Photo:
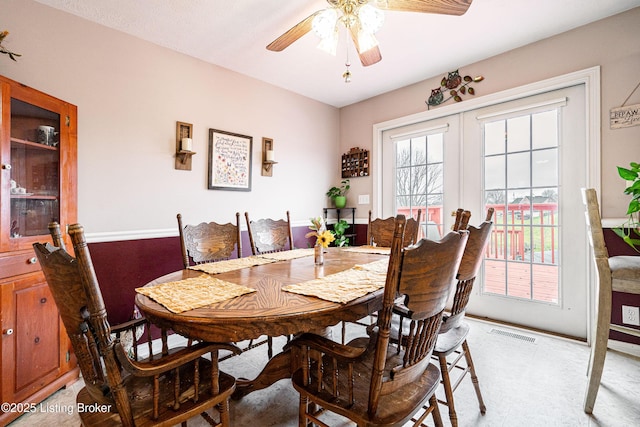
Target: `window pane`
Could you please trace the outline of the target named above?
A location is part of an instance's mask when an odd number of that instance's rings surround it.
[[[410,207],[410,201],[411,197],[409,196],[397,196],[396,199],[396,209],[399,210],[403,208]]]
[[[505,178],[505,158],[504,154],[499,156],[485,157],[484,176],[485,174],[485,189],[489,190],[496,189],[503,189],[506,187]]]
[[[554,186],[558,185],[558,168],[557,149],[546,149],[532,152],[533,167],[532,174],[532,184],[534,187],[549,186]]]
[[[443,152],[443,133],[438,133],[440,134],[429,135],[427,141],[427,161],[430,163],[441,163],[444,161]]]
[[[484,147],[485,155],[499,154],[505,152],[505,121],[503,120],[487,123],[484,126]]]
[[[526,189],[527,190],[509,190],[508,210],[506,220],[508,224],[518,224],[529,223],[531,216],[531,201],[530,190]]]
[[[486,260],[484,266],[485,277],[484,278],[484,292],[502,295],[506,294],[506,262]],[[492,241],[491,246],[492,256],[495,254],[494,249],[497,250],[497,246]],[[499,236],[498,230],[496,230],[496,231]]]
[[[396,169],[396,195],[404,195],[409,194],[410,189],[411,185],[410,181],[411,179],[411,169],[408,167],[404,167]]]
[[[396,166],[398,167],[409,166],[410,162],[410,140],[405,140],[401,141],[396,141]]]
[[[507,156],[507,188],[521,188],[530,186],[530,152],[525,152],[523,153],[511,154]]]
[[[488,191],[485,191],[485,208],[494,207],[494,213],[493,220],[494,224],[505,224],[505,215],[504,215],[506,203],[506,192],[503,190],[492,190]]]
[[[558,145],[558,136],[557,111],[555,110],[545,112],[532,115],[532,144],[534,149],[538,148],[555,147]]]
[[[523,116],[507,120],[507,151],[510,152],[529,150],[530,146],[530,129],[529,116]]]
[[[432,164],[427,167],[427,183],[426,192],[431,193],[443,193],[443,183],[444,177],[443,164],[439,163],[440,164]]]
[[[417,194],[412,196],[412,204],[414,216],[418,214],[417,213],[418,209],[422,209],[424,214],[427,204],[427,198],[425,194],[424,194],[419,195]],[[424,220],[424,215],[421,220],[421,221]]]
[[[428,182],[427,171],[427,166],[418,166],[410,168],[412,172],[411,187],[406,194],[425,194],[427,191],[427,186],[432,184]]]
[[[412,151],[411,160],[411,165],[417,165],[426,164],[426,138],[425,136],[417,138],[411,138],[411,153]]]

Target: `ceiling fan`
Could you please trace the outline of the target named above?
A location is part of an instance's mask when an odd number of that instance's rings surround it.
[[[350,34],[363,66],[373,65],[381,60],[381,56],[377,41],[374,35],[380,28],[384,20],[383,10],[415,12],[454,15],[461,15],[465,13],[473,0],[327,0],[330,7],[317,11],[297,24],[280,36],[266,47],[271,51],[281,51],[312,30],[322,39],[318,47],[335,55],[338,42],[339,22],[343,25]]]

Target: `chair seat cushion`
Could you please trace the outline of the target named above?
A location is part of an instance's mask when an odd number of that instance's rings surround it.
[[[611,270],[613,290],[617,291],[640,294],[640,256],[615,256],[609,258],[609,265]]]
[[[446,332],[438,334],[436,343],[433,354],[437,356],[442,355],[446,356],[457,349],[465,341],[470,329],[468,323],[462,322],[458,327],[450,329]]]

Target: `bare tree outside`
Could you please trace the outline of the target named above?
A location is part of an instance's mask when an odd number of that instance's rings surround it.
[[[436,208],[441,210],[443,201],[443,165],[441,152],[442,148],[442,139],[441,135],[435,135],[423,136],[396,142],[396,211],[414,216],[418,209],[422,209],[424,221],[427,217],[428,208]],[[437,218],[443,218],[440,213]]]

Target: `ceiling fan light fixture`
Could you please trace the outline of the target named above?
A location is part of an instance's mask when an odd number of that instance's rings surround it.
[[[332,36],[337,30],[336,26],[338,18],[337,12],[335,8],[327,8],[318,13],[312,20],[312,31],[319,37],[323,40]]]
[[[378,42],[374,35],[361,29],[358,33],[358,46],[360,53],[365,52],[377,46],[378,46]]]
[[[339,38],[339,35],[337,29],[331,33],[327,36],[321,39],[320,43],[316,46],[320,49],[334,56],[336,55]]]
[[[365,67],[378,63],[382,58],[374,35],[382,26],[384,22],[384,11],[399,11],[462,16],[466,13],[473,0],[326,0],[330,7],[316,11],[286,31],[267,46],[268,51],[280,52],[309,32],[314,32],[323,40],[320,47],[333,53],[334,35],[337,28],[344,26],[347,33],[354,42],[360,61]]]
[[[360,26],[362,30],[372,35],[381,29],[384,22],[384,13],[379,9],[369,4],[364,4],[359,8],[358,13],[358,17],[360,22]]]

